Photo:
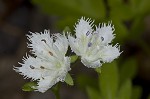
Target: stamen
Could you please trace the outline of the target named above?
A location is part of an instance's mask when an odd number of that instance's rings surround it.
[[[88,47],[91,47],[92,45],[92,43],[90,41],[88,44]]]
[[[31,69],[35,69],[35,67],[31,65],[30,66]]]
[[[52,57],[53,55],[53,53],[49,51],[49,53]]]

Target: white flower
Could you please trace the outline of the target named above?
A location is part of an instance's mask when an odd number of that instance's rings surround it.
[[[110,24],[109,22],[107,26],[105,23],[99,24],[98,28],[97,26],[96,29],[95,33],[98,33],[102,40],[102,43],[108,45],[106,44],[111,43],[114,38],[115,37],[113,33],[115,29],[114,30],[114,26],[111,25],[111,21]]]
[[[118,45],[113,46],[111,45],[110,44],[114,38],[115,37],[113,33],[114,31],[114,27],[110,24],[112,23],[106,24],[104,23],[98,26],[98,28],[96,25],[96,30],[93,29],[93,21],[90,19],[85,19],[83,16],[78,22],[75,27],[75,33],[76,37],[74,37],[70,35],[68,35],[69,43],[71,47],[72,51],[73,51],[79,56],[81,56],[81,61],[85,66],[93,68],[100,67],[102,64],[102,62],[111,62],[120,55],[120,50]]]
[[[64,82],[66,76],[69,70],[71,70],[70,67],[70,59],[69,57],[65,57],[65,55],[68,49],[68,41],[65,35],[57,34],[52,35],[54,36],[50,36],[50,34],[48,30],[45,30],[44,33],[32,33],[31,31],[31,35],[27,35],[28,39],[30,42],[28,45],[28,47],[32,49],[31,51],[34,56],[35,57],[33,57],[29,55],[25,57],[27,58],[23,58],[23,63],[18,63],[22,65],[21,67],[14,67],[14,70],[18,72],[26,78],[31,78],[32,80],[36,80],[38,81],[38,85],[36,88],[37,90],[35,91],[44,92],[50,88],[59,81]]]

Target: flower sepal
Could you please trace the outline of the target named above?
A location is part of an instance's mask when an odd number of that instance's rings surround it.
[[[22,90],[25,91],[32,91],[36,90],[37,84],[37,82],[29,82],[25,83],[22,87]]]
[[[77,55],[72,55],[71,57],[70,55],[71,61],[71,63],[73,63],[77,61],[78,57]]]
[[[100,74],[101,72],[101,67],[97,67],[99,68],[95,68],[95,71]]]
[[[65,79],[65,81],[68,85],[73,86],[74,84],[73,80],[70,74],[68,72]]]

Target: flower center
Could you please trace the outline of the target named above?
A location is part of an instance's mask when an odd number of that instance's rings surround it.
[[[87,37],[90,33],[91,32],[87,31],[86,35]]]
[[[104,41],[104,37],[101,37],[101,40]]]
[[[88,47],[91,47],[92,45],[92,43],[90,41],[88,44]]]

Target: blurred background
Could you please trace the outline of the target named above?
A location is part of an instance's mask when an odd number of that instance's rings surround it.
[[[0,99],[54,99],[54,96],[50,90],[43,94],[38,92],[23,92],[21,88],[24,84],[30,80],[24,80],[23,77],[14,71],[13,70],[13,66],[19,66],[17,62],[20,61],[25,54],[28,51],[26,42],[27,40],[25,35],[29,33],[27,31],[38,32],[44,31],[44,29],[50,29],[50,31],[55,33],[71,29],[73,34],[74,26],[78,19],[83,16],[91,18],[95,20],[95,24],[111,21],[114,24],[116,37],[113,41],[114,44],[119,43],[123,52],[119,58],[115,62],[108,64],[103,64],[107,66],[102,66],[102,73],[98,75],[93,69],[89,69],[84,66],[79,60],[71,66],[72,70],[70,73],[74,80],[75,86],[70,86],[63,83],[60,90],[61,99],[117,99],[116,97],[120,97],[119,99],[150,99],[150,34],[150,0],[0,0]]]

